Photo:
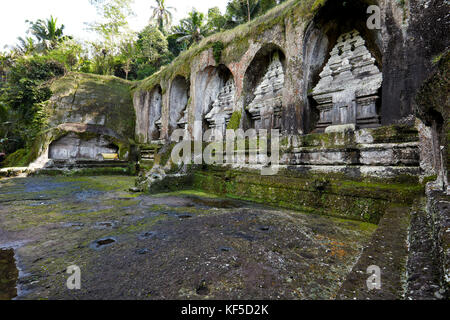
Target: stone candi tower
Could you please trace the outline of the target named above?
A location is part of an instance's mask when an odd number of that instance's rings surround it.
[[[180,119],[177,122],[177,126],[179,129],[183,129],[185,132],[185,137],[187,137],[188,133],[188,118],[187,105],[186,108],[182,111]]]
[[[320,81],[313,90],[312,96],[317,103],[320,114],[320,119],[316,128],[318,132],[324,131],[328,132],[339,131],[343,129],[350,129],[354,130],[358,127],[365,128],[379,126],[380,120],[376,108],[376,103],[379,98],[378,93],[382,83],[382,74],[375,64],[375,60],[365,45],[365,41],[356,30],[340,35],[335,46],[331,52],[331,56],[320,75]]]
[[[213,137],[216,138],[224,137],[226,132],[227,125],[230,119],[233,112],[234,106],[234,102],[236,89],[234,80],[231,77],[222,88],[219,93],[217,98],[212,105],[212,109],[205,117],[210,127],[213,131]]]
[[[162,115],[156,122],[155,120],[155,124],[159,133],[159,140],[158,140],[154,142],[162,143],[162,141],[164,138],[162,135],[162,126],[163,128],[162,119]]]
[[[281,118],[282,98],[285,79],[283,67],[278,55],[277,53],[273,55],[273,60],[269,66],[268,70],[254,92],[255,96],[254,100],[246,108],[251,115],[252,121],[253,119],[255,129],[281,129]]]

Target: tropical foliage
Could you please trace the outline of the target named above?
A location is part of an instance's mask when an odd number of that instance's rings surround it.
[[[172,23],[173,16],[172,13],[173,10],[177,10],[175,8],[170,6],[166,6],[165,1],[166,0],[155,0],[156,4],[155,6],[151,6],[152,12],[153,12],[151,18],[150,17],[150,22],[156,22],[156,24],[160,31],[164,33]]]
[[[25,42],[27,42],[28,46],[32,46],[34,44],[34,49],[41,52],[45,52],[56,48],[59,43],[63,41],[68,38],[63,34],[64,27],[66,26],[62,25],[58,27],[57,23],[57,19],[50,15],[50,18],[45,20],[40,19],[34,22],[28,20],[25,22],[29,23],[29,32],[39,41],[35,45],[32,38],[26,38]]]
[[[187,18],[181,20],[180,25],[173,27],[173,33],[178,37],[177,42],[184,42],[188,44],[188,46],[198,42],[208,35],[209,31],[210,31],[206,23],[204,14],[194,9],[189,13]]]

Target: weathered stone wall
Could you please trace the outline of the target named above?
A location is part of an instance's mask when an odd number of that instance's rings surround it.
[[[174,130],[178,128],[178,122],[185,116],[184,112],[186,109],[188,104],[190,87],[189,83],[185,78],[181,76],[177,76],[172,82],[170,87],[169,100],[169,108],[168,112],[169,114],[167,134],[166,140]]]
[[[144,143],[159,140],[161,134],[157,125],[156,122],[161,119],[162,113],[162,89],[158,86],[149,92],[145,92],[142,94],[135,94],[133,103],[135,108],[136,116],[136,140],[141,143]]]
[[[384,179],[384,186],[380,185],[381,180],[364,180],[357,178],[349,179],[346,174],[338,173],[325,175],[320,173],[311,171],[295,172],[288,170],[282,170],[275,176],[261,176],[258,170],[246,170],[221,167],[210,167],[206,169],[195,171],[193,178],[193,186],[198,189],[232,197],[249,200],[300,211],[328,215],[369,222],[377,224],[388,207],[393,203],[401,203],[405,205],[412,203],[413,199],[424,192],[422,187],[411,180],[387,183]]]
[[[437,274],[442,290],[436,294],[437,298],[440,298],[439,294],[447,299],[450,299],[450,196],[439,190],[433,190],[429,188],[428,192],[427,212],[431,218],[431,241],[433,244],[433,252],[437,262],[438,272]]]
[[[443,52],[448,41],[448,26],[445,17],[449,5],[439,1],[406,1],[402,3],[395,1],[328,1],[323,7],[317,6],[312,9],[313,1],[291,1],[270,12],[267,16],[233,30],[207,38],[196,47],[183,54],[170,66],[143,82],[135,94],[138,96],[158,85],[164,88],[173,88],[172,82],[178,74],[190,79],[189,127],[192,132],[194,122],[198,117],[198,110],[206,108],[202,89],[205,79],[201,74],[207,69],[211,71],[220,63],[230,70],[236,85],[235,110],[243,111],[242,125],[245,126],[247,114],[244,109],[254,95],[252,91],[268,64],[267,59],[273,51],[279,50],[285,58],[284,66],[286,75],[283,97],[282,120],[282,131],[291,134],[312,132],[317,120],[317,111],[309,96],[311,90],[318,81],[318,75],[328,59],[331,50],[340,34],[354,29],[358,30],[366,42],[369,50],[383,74],[382,98],[378,110],[383,125],[393,124],[414,113],[414,98],[418,88],[428,74],[433,56]],[[368,30],[365,22],[369,16],[366,11],[369,4],[378,4],[381,9],[381,30]],[[215,61],[212,47],[215,42],[222,42],[224,47],[220,61]],[[170,98],[165,97],[166,105],[162,108],[170,113],[175,106],[170,106]],[[435,42],[434,30],[438,30],[442,36]],[[171,90],[163,90],[165,95],[172,95]],[[135,102],[141,103],[142,99],[135,98]],[[165,122],[164,127],[170,126]]]
[[[230,71],[224,67],[221,68],[209,66],[202,71],[198,72],[194,82],[194,86],[196,91],[194,96],[195,98],[191,104],[193,107],[193,116],[195,121],[200,121],[203,125],[198,130],[202,129],[202,132],[193,132],[193,137],[200,137],[207,128],[207,125],[203,123],[205,121],[205,117],[212,108],[212,105],[217,98],[220,91],[230,76]]]
[[[381,114],[383,123],[389,119],[399,119],[413,113],[416,105],[415,99],[418,90],[422,84],[433,72],[433,60],[447,49],[449,44],[450,24],[449,14],[450,4],[443,0],[405,0],[402,5],[395,1],[385,1],[383,13],[385,26],[382,31],[384,41],[383,72],[384,77],[383,90],[383,106]]]
[[[417,95],[416,100],[416,115],[421,118],[426,126],[423,130],[429,137],[427,146],[428,154],[424,153],[423,158],[428,160],[429,170],[438,176],[441,185],[448,185],[448,170],[450,163],[450,82],[449,74],[450,66],[450,52],[448,51],[435,58],[435,64],[433,67],[433,73],[424,83]]]
[[[142,109],[146,95],[160,85],[162,89],[162,137],[168,140],[187,98],[184,92],[182,99],[174,97],[184,90],[178,90],[181,78],[190,89],[186,112],[187,130],[197,138],[200,132],[194,132],[194,121],[204,121],[212,100],[223,85],[219,70],[227,70],[234,81],[235,91],[233,111],[239,114],[239,128],[246,129],[255,126],[255,116],[248,108],[261,88],[263,79],[268,80],[267,71],[276,55],[280,60],[284,74],[284,86],[281,97],[280,129],[282,134],[282,141],[289,141],[284,146],[281,164],[297,171],[312,170],[319,172],[343,172],[349,175],[392,177],[406,174],[430,178],[438,173],[436,159],[438,155],[432,125],[422,118],[423,122],[415,119],[417,108],[414,99],[420,85],[433,71],[431,66],[434,55],[444,51],[449,39],[449,27],[445,17],[449,4],[442,1],[396,1],[378,0],[328,1],[294,0],[282,4],[264,16],[235,29],[211,36],[182,54],[170,65],[141,83],[135,92],[136,110]],[[357,97],[367,98],[365,84],[369,83],[364,71],[370,63],[371,71],[376,70],[376,85],[369,90],[372,97],[370,113],[360,109],[361,115],[371,115],[369,127],[381,125],[379,129],[358,130],[361,124],[356,121],[353,125],[335,129],[338,136],[342,137],[340,143],[329,143],[330,135],[311,135],[317,128],[319,112],[312,94],[320,79],[320,75],[330,58],[332,49],[337,52],[336,44],[342,35],[356,30],[361,37],[358,48],[359,56],[347,51],[350,59],[361,59],[358,74],[353,74],[353,79],[359,83]],[[378,5],[381,11],[381,29],[368,29],[367,24],[369,5]],[[352,61],[342,68],[344,73],[358,65]],[[138,125],[137,134],[145,137],[146,126]],[[440,39],[436,42],[431,34],[439,28]],[[275,116],[262,108],[259,116]],[[266,122],[278,128],[278,120]],[[215,52],[218,42],[223,49],[219,53]],[[138,124],[147,122],[145,117],[140,120],[138,114]],[[381,72],[382,84],[379,89],[379,71]],[[260,98],[264,104],[268,100],[262,94]],[[414,43],[427,49],[413,48]],[[318,146],[308,142],[319,140]],[[151,143],[149,138],[142,142]]]

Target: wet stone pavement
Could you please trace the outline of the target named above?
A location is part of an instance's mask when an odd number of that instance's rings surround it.
[[[16,297],[17,293],[16,285],[18,277],[18,272],[15,261],[13,249],[0,249],[0,300],[10,300]]]
[[[334,299],[377,227],[370,224],[271,208],[238,200],[224,199],[197,191],[182,191],[174,193],[153,195],[128,192],[129,188],[134,185],[134,177],[35,177],[0,180],[0,249],[0,295],[0,299],[30,299]],[[70,275],[65,270],[74,264],[81,269],[81,290],[70,290],[65,286]],[[10,243],[20,243],[12,251]]]

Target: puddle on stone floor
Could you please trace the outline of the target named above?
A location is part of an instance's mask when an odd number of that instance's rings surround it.
[[[115,238],[111,237],[106,237],[108,238],[103,238],[95,241],[91,243],[90,247],[95,250],[100,250],[104,248],[112,245],[118,241]]]
[[[193,217],[193,215],[188,213],[181,213],[174,211],[165,211],[161,213],[170,217],[177,218],[181,220],[188,219]]]
[[[182,214],[177,214],[176,217],[180,219],[188,219],[192,217],[192,215],[187,213],[180,213]]]
[[[202,280],[201,284],[197,287],[196,292],[198,295],[202,295],[204,296],[208,294],[209,293],[209,289],[207,285],[205,280]]]
[[[98,199],[105,194],[105,192],[96,190],[82,190],[82,191],[74,193],[73,195],[76,200],[79,201],[83,202],[88,201],[98,201]]]
[[[146,248],[142,249],[139,249],[134,252],[139,255],[144,255],[150,253],[150,250]]]
[[[14,256],[14,249],[0,249],[0,300],[11,300],[17,296],[17,290],[16,286],[19,274],[16,264]]]
[[[42,192],[47,191],[51,191],[62,188],[67,187],[67,183],[59,182],[54,182],[50,180],[52,179],[45,179],[41,180],[39,184],[34,182],[36,181],[32,179],[28,179],[25,183],[25,192],[28,193]]]

